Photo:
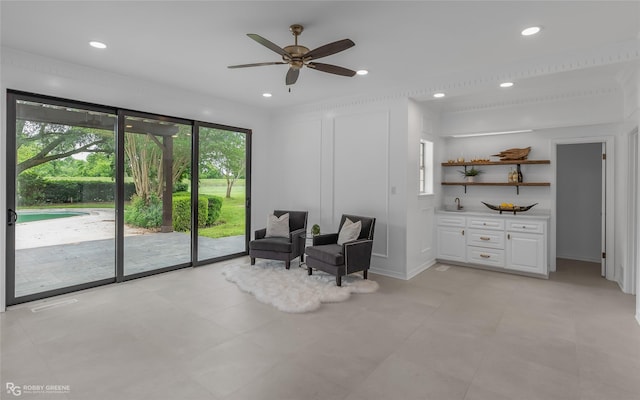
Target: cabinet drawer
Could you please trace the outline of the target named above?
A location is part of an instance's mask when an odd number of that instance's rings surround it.
[[[481,218],[469,217],[467,222],[467,226],[471,228],[491,229],[496,230],[504,230],[504,220],[500,219]]]
[[[545,233],[545,222],[541,221],[517,220],[509,220],[507,223],[507,231],[518,232],[541,233]]]
[[[503,231],[495,231],[485,230],[469,229],[467,232],[467,245],[484,247],[500,249],[504,249],[505,239],[505,235]]]
[[[439,215],[437,218],[437,225],[442,226],[448,226],[465,227],[465,217],[463,216],[451,216]]]
[[[472,246],[467,246],[467,262],[472,263],[479,264],[497,267],[504,267],[505,254],[504,250],[478,247]]]

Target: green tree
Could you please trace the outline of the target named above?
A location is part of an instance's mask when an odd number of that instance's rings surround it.
[[[114,164],[114,160],[112,156],[104,153],[91,153],[86,158],[86,162],[83,163],[80,174],[81,176],[96,177],[115,177]]]
[[[243,178],[246,170],[246,135],[242,133],[234,132],[223,130],[209,128],[201,131],[200,140],[200,155],[201,169],[207,171],[217,170],[226,181],[227,186],[226,191],[226,198],[231,198],[231,194],[233,186],[238,179]]]
[[[166,146],[170,145],[172,149],[169,155],[172,161],[172,185],[181,180],[188,172],[191,156],[191,142],[189,126],[179,126],[178,135],[160,137],[149,134],[127,133],[125,137],[125,150],[127,165],[127,172],[132,176],[136,189],[136,194],[146,202],[152,195],[162,198],[165,178],[165,170],[163,166]]]
[[[17,175],[28,169],[43,165],[52,161],[65,159],[75,154],[84,153],[113,152],[113,130],[106,130],[94,128],[88,128],[32,121],[19,120],[16,125],[16,147],[18,154]],[[70,167],[76,160],[71,159],[64,164],[57,167]]]

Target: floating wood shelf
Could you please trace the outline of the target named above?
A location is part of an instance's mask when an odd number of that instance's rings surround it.
[[[498,182],[442,182],[442,185],[446,185],[469,186],[550,186],[550,182],[522,182],[518,183]]]
[[[455,163],[444,162],[440,165],[445,166],[470,166],[493,165],[513,165],[536,164],[550,164],[550,160],[507,160],[503,161],[489,161],[481,162],[483,161],[475,162],[453,162]]]
[[[464,186],[465,194],[468,186],[507,186],[516,187],[516,191],[519,196],[519,187],[524,186],[550,186],[550,182],[523,182],[519,183],[499,182],[442,182],[441,185],[460,186]]]
[[[506,160],[504,161],[485,161],[444,162],[441,165],[445,167],[454,166],[461,166],[465,168],[465,173],[467,170],[467,166],[487,166],[510,165],[516,165],[519,173],[522,164],[535,164],[539,165],[544,164],[550,164],[550,160]],[[442,185],[460,186],[464,186],[465,194],[467,190],[467,186],[508,186],[515,187],[518,195],[520,186],[550,186],[550,182],[471,182],[463,181],[461,182],[442,182]]]

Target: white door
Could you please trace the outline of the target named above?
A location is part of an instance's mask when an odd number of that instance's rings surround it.
[[[601,266],[601,276],[604,277],[606,276],[606,143],[602,142],[602,164],[601,187],[601,247],[602,251]]]

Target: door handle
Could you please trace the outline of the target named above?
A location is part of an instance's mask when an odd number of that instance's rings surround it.
[[[14,210],[10,209],[8,209],[7,223],[9,227],[10,226],[14,225],[17,220],[18,216],[16,212]]]

